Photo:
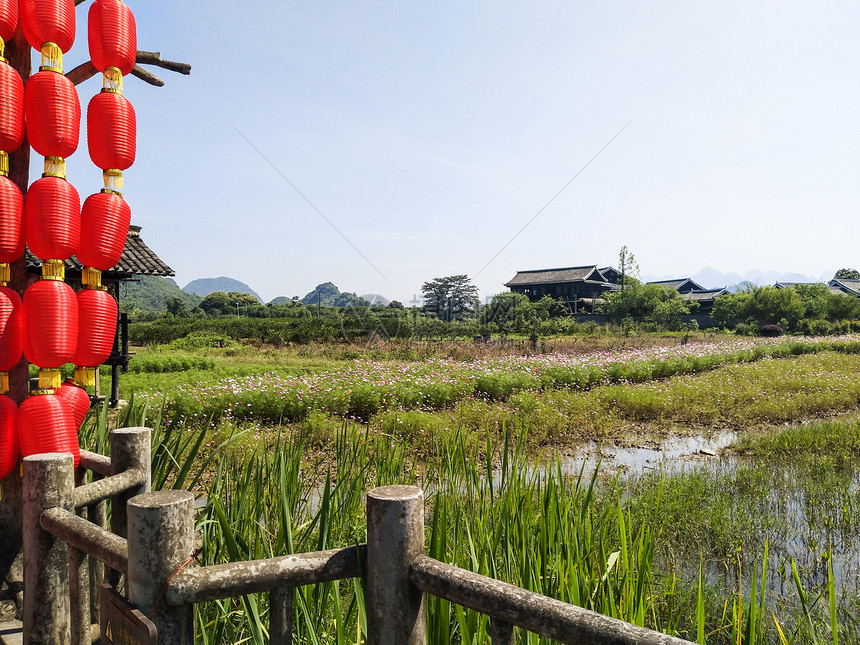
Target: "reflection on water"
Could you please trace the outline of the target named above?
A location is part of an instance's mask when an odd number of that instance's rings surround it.
[[[574,454],[561,457],[563,471],[568,474],[578,474],[585,464],[585,472],[589,472],[599,461],[603,470],[614,471],[621,467],[629,474],[637,474],[650,469],[661,469],[671,471],[684,468],[686,464],[693,462],[698,465],[704,460],[712,458],[721,450],[730,445],[737,437],[737,432],[726,430],[707,436],[674,436],[666,438],[657,447],[634,446],[630,447],[608,446],[592,442],[584,449]]]
[[[719,453],[736,439],[736,433],[728,431],[709,436],[670,437],[657,446],[622,447],[593,444],[572,455],[558,456],[565,475],[591,474],[599,462],[602,472],[622,473],[623,482],[637,493],[660,485],[666,498],[675,491],[688,491],[687,507],[693,525],[701,521],[699,538],[691,541],[687,554],[674,552],[664,564],[689,580],[698,575],[700,552],[712,563],[705,567],[710,580],[737,589],[738,565],[741,565],[741,585],[748,593],[754,567],[760,572],[766,542],[768,547],[768,589],[779,596],[792,595],[797,592],[790,564],[794,560],[806,591],[820,592],[828,583],[827,553],[831,553],[835,585],[841,596],[860,597],[860,464],[839,468],[826,460],[803,459],[795,462],[769,461]],[[742,535],[734,535],[734,553],[723,543],[725,531],[721,522],[742,528]],[[694,499],[692,490],[702,495]]]

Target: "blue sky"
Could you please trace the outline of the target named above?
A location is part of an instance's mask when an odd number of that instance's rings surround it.
[[[137,19],[139,47],[194,66],[190,77],[159,71],[167,86],[157,89],[127,78],[126,93],[138,112],[137,163],[125,173],[126,197],[147,243],[176,271],[180,286],[198,277],[230,276],[248,283],[265,299],[304,294],[328,280],[347,292],[376,293],[408,302],[426,279],[468,273],[484,296],[499,292],[517,270],[585,264],[613,265],[622,244],[635,253],[643,273],[664,276],[690,275],[707,265],[725,272],[767,268],[818,275],[860,263],[857,236],[860,207],[860,55],[860,4],[853,2],[638,2],[274,2],[270,0],[127,0]],[[82,149],[68,160],[69,176],[83,197],[100,188],[100,175]],[[86,2],[78,8],[78,42],[66,58],[66,70],[85,59]],[[514,237],[625,124],[625,130],[511,242]],[[100,87],[98,78],[78,86],[83,106]]]

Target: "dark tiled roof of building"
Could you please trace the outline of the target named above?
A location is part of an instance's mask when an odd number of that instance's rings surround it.
[[[798,286],[810,286],[821,285],[826,286],[829,292],[839,294],[845,294],[843,290],[831,285],[823,285],[823,283],[817,282],[776,282],[774,285],[775,288],[794,288]]]
[[[129,230],[124,249],[119,262],[109,270],[104,272],[104,277],[108,279],[127,279],[133,275],[174,276],[175,272],[154,253],[144,242],[140,236],[141,226],[131,225]],[[31,269],[38,269],[41,265],[41,261],[28,250],[26,252],[27,267]],[[66,270],[80,272],[83,265],[73,256],[65,262]]]
[[[727,290],[723,288],[704,290],[695,290],[682,295],[684,298],[695,301],[705,301],[712,300],[719,296],[726,294]]]
[[[514,286],[550,284],[569,282],[591,281],[602,283],[606,282],[604,276],[600,273],[595,265],[563,268],[520,271],[504,286],[510,287]]]
[[[860,280],[846,279],[832,279],[828,285],[840,289],[840,290],[860,297]]]
[[[684,289],[688,291],[692,290],[697,291],[702,291],[705,289],[700,285],[699,285],[689,278],[681,278],[677,279],[654,281],[649,282],[646,284],[655,284],[670,289],[674,289],[680,291]]]

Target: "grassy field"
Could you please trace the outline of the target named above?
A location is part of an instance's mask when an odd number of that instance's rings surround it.
[[[364,540],[363,493],[376,485],[414,482],[426,489],[428,553],[437,558],[614,616],[702,643],[853,643],[860,639],[860,503],[860,423],[833,415],[859,409],[857,338],[743,344],[721,343],[602,347],[597,351],[509,356],[497,351],[458,357],[348,359],[307,357],[317,365],[267,364],[267,357],[217,356],[208,350],[152,352],[153,356],[188,359],[182,372],[132,374],[126,381],[138,390],[123,422],[155,426],[154,487],[189,487],[206,492],[208,501],[198,520],[204,564],[354,544]],[[736,445],[722,458],[662,471],[618,473],[608,467],[569,474],[555,457],[557,448],[596,439],[635,443],[655,442],[670,433],[704,433],[729,427],[742,431]],[[295,591],[295,636],[298,642],[359,643],[365,626],[361,581],[303,587]],[[199,605],[195,616],[200,642],[266,642],[266,596]],[[430,643],[486,643],[487,619],[439,600],[428,600]],[[308,409],[288,423],[263,412],[275,392],[300,390]],[[331,403],[337,399],[377,402],[366,417]],[[193,395],[204,401],[187,416],[175,401]],[[83,442],[97,447],[103,436],[90,427]],[[546,642],[521,635],[520,643]],[[235,374],[225,362],[236,360]]]

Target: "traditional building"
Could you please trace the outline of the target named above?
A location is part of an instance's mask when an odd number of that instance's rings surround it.
[[[837,289],[841,292],[856,297],[860,298],[860,280],[848,279],[833,279],[828,284],[829,287]]]
[[[700,313],[709,314],[713,308],[716,298],[728,293],[728,291],[724,288],[705,290],[704,289],[691,291],[683,293],[683,297],[688,300],[698,303],[698,310],[694,313]]]
[[[546,296],[561,300],[568,308],[571,313],[593,313],[596,305],[602,302],[601,295],[608,291],[620,288],[608,280],[595,265],[562,268],[520,271],[505,285],[513,292],[527,295],[531,301],[537,301]]]
[[[682,294],[686,294],[695,291],[705,291],[704,287],[703,287],[689,278],[680,278],[678,279],[656,281],[652,281],[647,283],[657,285],[669,289],[673,289]]]

